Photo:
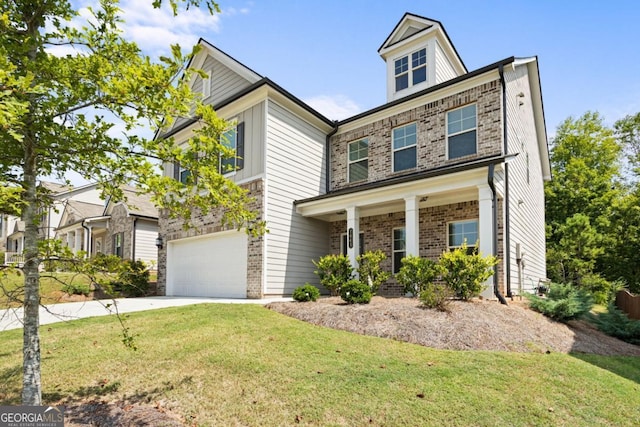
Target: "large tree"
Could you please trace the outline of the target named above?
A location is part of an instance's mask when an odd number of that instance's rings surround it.
[[[227,125],[189,89],[190,72],[185,66],[193,52],[184,55],[178,46],[171,46],[171,57],[149,58],[132,42],[125,39],[121,30],[122,21],[117,0],[103,0],[83,19],[68,0],[9,0],[0,2],[0,186],[0,205],[20,209],[25,226],[23,378],[22,403],[28,405],[41,405],[39,323],[39,268],[42,258],[38,250],[38,210],[48,202],[36,192],[40,177],[54,174],[63,178],[67,171],[75,171],[88,180],[99,182],[106,195],[122,197],[121,185],[133,182],[143,191],[152,193],[155,202],[175,215],[190,217],[192,210],[226,209],[225,222],[259,232],[262,224],[256,222],[254,213],[247,210],[248,195],[218,172],[220,154],[229,155],[219,140]],[[184,146],[178,146],[174,140],[141,136],[139,128],[167,129],[176,117],[191,115],[200,118],[201,126]],[[158,161],[179,163],[192,172],[188,185],[158,174]],[[218,6],[209,0],[169,0],[175,14],[182,7],[206,5],[212,13]],[[57,57],[50,49],[66,45],[68,53]],[[149,0],[156,7],[162,7],[162,0]],[[119,123],[119,132],[115,132],[114,123]],[[20,202],[16,203],[16,191]]]
[[[604,125],[602,117],[598,113],[588,112],[578,119],[568,118],[558,128],[554,139],[550,156],[552,171],[554,179],[545,186],[548,239],[548,271],[552,279],[565,282],[569,281],[580,285],[584,278],[597,271],[598,262],[605,251],[603,248],[611,247],[611,223],[612,207],[621,197],[620,172],[620,159],[621,149],[611,129]]]

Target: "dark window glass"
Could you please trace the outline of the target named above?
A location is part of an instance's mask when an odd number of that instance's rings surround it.
[[[474,130],[469,132],[463,133],[453,136],[449,136],[448,141],[448,154],[450,159],[461,157],[468,155],[476,154],[476,131]]]
[[[400,150],[394,152],[394,172],[410,169],[416,168],[416,149],[415,145],[408,148]]]

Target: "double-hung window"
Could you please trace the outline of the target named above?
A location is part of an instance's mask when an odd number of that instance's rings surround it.
[[[469,252],[472,253],[476,251],[476,246],[478,243],[478,221],[474,219],[475,220],[470,220],[451,222],[448,225],[448,246],[449,250],[453,250],[459,248],[465,243],[466,243]]]
[[[123,241],[124,233],[120,232],[113,235],[113,254],[121,258],[123,257]]]
[[[393,171],[396,172],[416,168],[416,144],[417,140],[416,129],[416,124],[414,123],[405,126],[393,129]]]
[[[369,144],[367,139],[362,139],[348,144],[348,181],[352,182],[364,180],[368,179],[368,150]]]
[[[191,172],[185,168],[181,165],[179,165],[179,169],[178,176],[179,181],[184,184],[187,184],[189,176],[191,175]]]
[[[424,48],[397,59],[394,61],[395,83],[395,90],[399,91],[423,82],[427,80],[426,53],[426,48]]]
[[[448,158],[452,159],[474,154],[477,152],[476,109],[476,105],[473,104],[447,112],[447,138]]]
[[[243,122],[225,132],[221,137],[221,144],[227,148],[233,151],[234,155],[220,155],[220,172],[224,174],[234,172],[243,168],[244,166],[244,122]]]
[[[393,230],[393,273],[396,274],[398,273],[402,265],[402,260],[406,255],[406,238],[405,227],[395,228]]]

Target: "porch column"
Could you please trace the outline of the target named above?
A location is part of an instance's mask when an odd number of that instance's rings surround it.
[[[83,249],[82,248],[84,238],[83,234],[85,234],[80,230],[76,230],[75,233],[75,243],[74,254]],[[81,230],[84,231],[84,229]]]
[[[419,198],[415,196],[405,198],[405,222],[406,250],[406,255],[419,256]]]
[[[347,216],[347,255],[353,268],[357,268],[357,262],[356,257],[360,254],[359,243],[359,210],[356,206],[346,208]]]
[[[479,252],[484,256],[493,255],[494,233],[493,204],[493,196],[489,185],[482,185],[478,187],[479,215],[478,226]],[[482,297],[488,299],[495,298],[493,290],[494,280],[498,279],[492,275],[485,283],[488,287],[481,293]]]

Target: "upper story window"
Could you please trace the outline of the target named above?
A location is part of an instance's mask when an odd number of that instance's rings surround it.
[[[221,136],[221,143],[226,147],[231,149],[235,152],[235,156],[221,156],[220,163],[220,172],[224,174],[237,171],[244,167],[244,122],[236,124],[238,125],[233,128],[228,130]]]
[[[395,87],[396,91],[399,91],[420,83],[426,81],[427,76],[426,63],[426,48],[423,48],[406,56],[396,59],[394,64],[395,68]]]
[[[453,250],[459,248],[466,242],[469,252],[472,253],[476,251],[476,246],[478,242],[478,221],[474,219],[475,220],[470,220],[451,222],[448,225],[448,246],[449,250]]]
[[[202,91],[203,99],[204,99],[208,98],[211,94],[212,80],[212,75],[213,71],[210,69],[206,71],[208,78],[202,79]]]
[[[362,139],[348,144],[348,182],[353,182],[368,179],[368,150],[369,144],[367,139]]]
[[[179,165],[178,179],[181,183],[186,184],[187,184],[188,179],[191,174],[191,172],[185,168],[183,166]]]
[[[414,168],[416,167],[416,145],[417,141],[416,128],[416,124],[413,123],[405,126],[393,129],[393,139],[392,143],[393,151],[393,171],[396,172]]]
[[[469,155],[476,154],[477,150],[476,113],[476,105],[473,104],[447,112],[447,140],[448,158],[452,159]]]

